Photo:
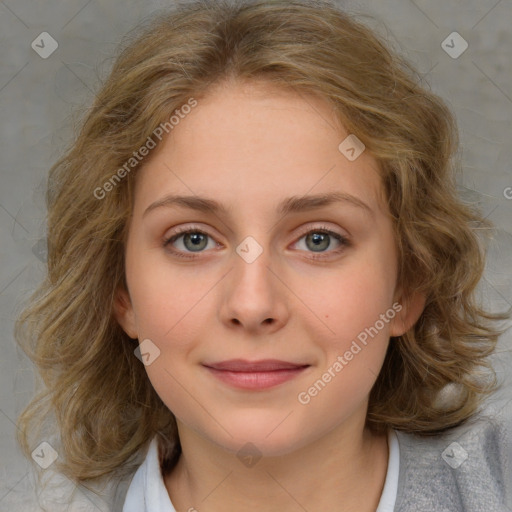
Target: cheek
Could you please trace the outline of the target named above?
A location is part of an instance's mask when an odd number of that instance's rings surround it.
[[[392,306],[395,280],[394,269],[383,265],[382,262],[360,258],[340,268],[338,272],[331,274],[328,278],[317,281],[315,287],[309,285],[308,302],[315,305],[315,312],[330,329],[332,340],[343,345],[346,341],[355,337],[366,328],[373,326],[386,311]],[[387,322],[384,330],[388,331],[389,326]]]
[[[215,283],[214,276],[198,277],[191,268],[171,266],[163,254],[156,254],[154,258],[149,255],[135,254],[132,260],[127,262],[127,273],[130,277],[129,285],[137,323],[138,330],[143,336],[168,343],[175,338],[178,342],[187,338],[184,334],[183,330],[195,329],[203,323],[206,315],[205,309],[207,301],[203,300]]]
[[[395,312],[392,306],[393,290],[393,283],[384,272],[378,271],[355,272],[354,268],[349,272],[347,267],[347,272],[341,272],[336,283],[331,282],[317,298],[320,310],[325,314],[319,315],[332,332],[327,335],[320,335],[326,330],[314,329],[311,324],[310,338],[315,340],[318,348],[319,365],[316,371],[301,390],[302,394],[298,398],[300,404],[308,404],[318,418],[331,418],[334,422],[341,421],[364,402],[374,384],[383,364],[389,342],[389,331]]]

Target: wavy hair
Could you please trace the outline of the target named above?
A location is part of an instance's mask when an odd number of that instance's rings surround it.
[[[50,169],[47,194],[48,274],[16,322],[16,339],[38,368],[44,385],[19,418],[21,446],[28,455],[43,419],[52,416],[60,432],[59,470],[79,482],[133,470],[133,460],[157,433],[166,441],[169,459],[180,453],[175,418],[155,392],[140,361],[134,355],[134,344],[114,319],[113,306],[117,289],[125,287],[124,252],[137,171],[144,162],[136,164],[99,200],[96,193],[147,140],[154,130],[192,97],[199,101],[215,86],[226,80],[259,80],[303,94],[316,94],[327,101],[344,127],[359,138],[379,164],[383,186],[394,224],[399,256],[398,285],[426,294],[426,306],[417,323],[404,335],[391,340],[382,370],[370,394],[367,423],[373,430],[392,428],[425,435],[435,434],[464,422],[478,410],[483,397],[496,388],[496,378],[487,360],[500,334],[492,321],[505,316],[484,311],[475,301],[475,290],[484,270],[485,248],[477,234],[491,227],[477,212],[457,198],[456,173],[460,168],[457,125],[447,105],[423,83],[420,75],[399,53],[388,47],[374,30],[328,1],[287,0],[238,2],[193,1],[156,14],[127,38],[67,152]]]

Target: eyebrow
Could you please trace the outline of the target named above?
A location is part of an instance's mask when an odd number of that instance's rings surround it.
[[[338,203],[344,203],[358,208],[373,216],[374,212],[367,204],[357,197],[350,194],[338,192],[303,196],[292,196],[281,201],[276,209],[278,215],[284,216],[288,214],[314,210],[323,207]],[[193,195],[188,196],[172,195],[167,195],[148,206],[143,214],[143,218],[152,211],[158,208],[165,207],[178,207],[191,209],[205,213],[222,214],[226,215],[229,211],[224,205],[212,199]]]

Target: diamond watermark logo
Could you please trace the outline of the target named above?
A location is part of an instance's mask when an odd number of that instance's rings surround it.
[[[237,452],[237,456],[242,463],[247,467],[250,468],[254,467],[261,458],[262,454],[258,448],[251,442],[248,442]]]
[[[32,252],[36,258],[40,260],[41,262],[46,263],[47,259],[47,242],[46,238],[42,238],[36,242],[32,248]]]
[[[341,142],[338,147],[339,151],[350,161],[354,161],[365,151],[365,145],[355,134],[351,134]]]
[[[45,442],[40,443],[36,448],[31,454],[32,459],[43,469],[46,469],[53,464],[58,457],[58,453],[48,442],[44,441]]]
[[[146,366],[151,365],[160,355],[160,350],[157,345],[153,343],[150,339],[144,339],[134,351],[135,356]]]
[[[248,236],[237,246],[236,251],[238,255],[248,263],[254,262],[262,253],[263,249],[258,243],[252,236]]]
[[[441,43],[441,46],[446,53],[453,59],[457,59],[466,51],[469,46],[467,42],[458,32],[454,31]]]
[[[31,44],[32,49],[38,54],[41,58],[46,59],[51,56],[58,47],[58,42],[47,32],[43,32],[37,36]]]
[[[464,461],[468,458],[468,453],[460,444],[456,442],[452,442],[442,453],[442,457],[448,465],[454,469],[456,469],[461,466]]]

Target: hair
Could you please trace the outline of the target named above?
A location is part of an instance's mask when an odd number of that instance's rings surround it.
[[[38,368],[44,386],[19,418],[19,442],[28,455],[39,426],[52,416],[60,431],[59,469],[79,483],[124,471],[156,434],[166,440],[167,456],[176,458],[180,450],[175,418],[155,392],[140,361],[134,355],[135,344],[119,326],[112,311],[117,290],[125,288],[124,252],[137,172],[147,160],[134,165],[99,199],[96,194],[151,136],[156,128],[193,97],[200,102],[213,88],[229,81],[260,81],[298,94],[319,96],[331,105],[336,116],[349,133],[356,134],[379,164],[384,194],[393,220],[398,251],[398,286],[426,295],[425,307],[418,321],[404,335],[391,339],[381,372],[370,394],[366,426],[377,431],[389,428],[430,436],[463,423],[476,413],[484,397],[496,388],[496,377],[488,361],[500,333],[492,321],[505,316],[488,312],[476,303],[475,290],[484,270],[485,247],[477,233],[489,231],[490,224],[457,197],[456,174],[462,165],[457,157],[458,134],[454,116],[443,101],[422,84],[422,78],[400,53],[391,50],[373,30],[329,1],[270,0],[245,2],[193,1],[156,14],[124,41],[111,71],[99,91],[69,149],[50,169],[47,194],[47,275],[16,322],[16,339]]]

